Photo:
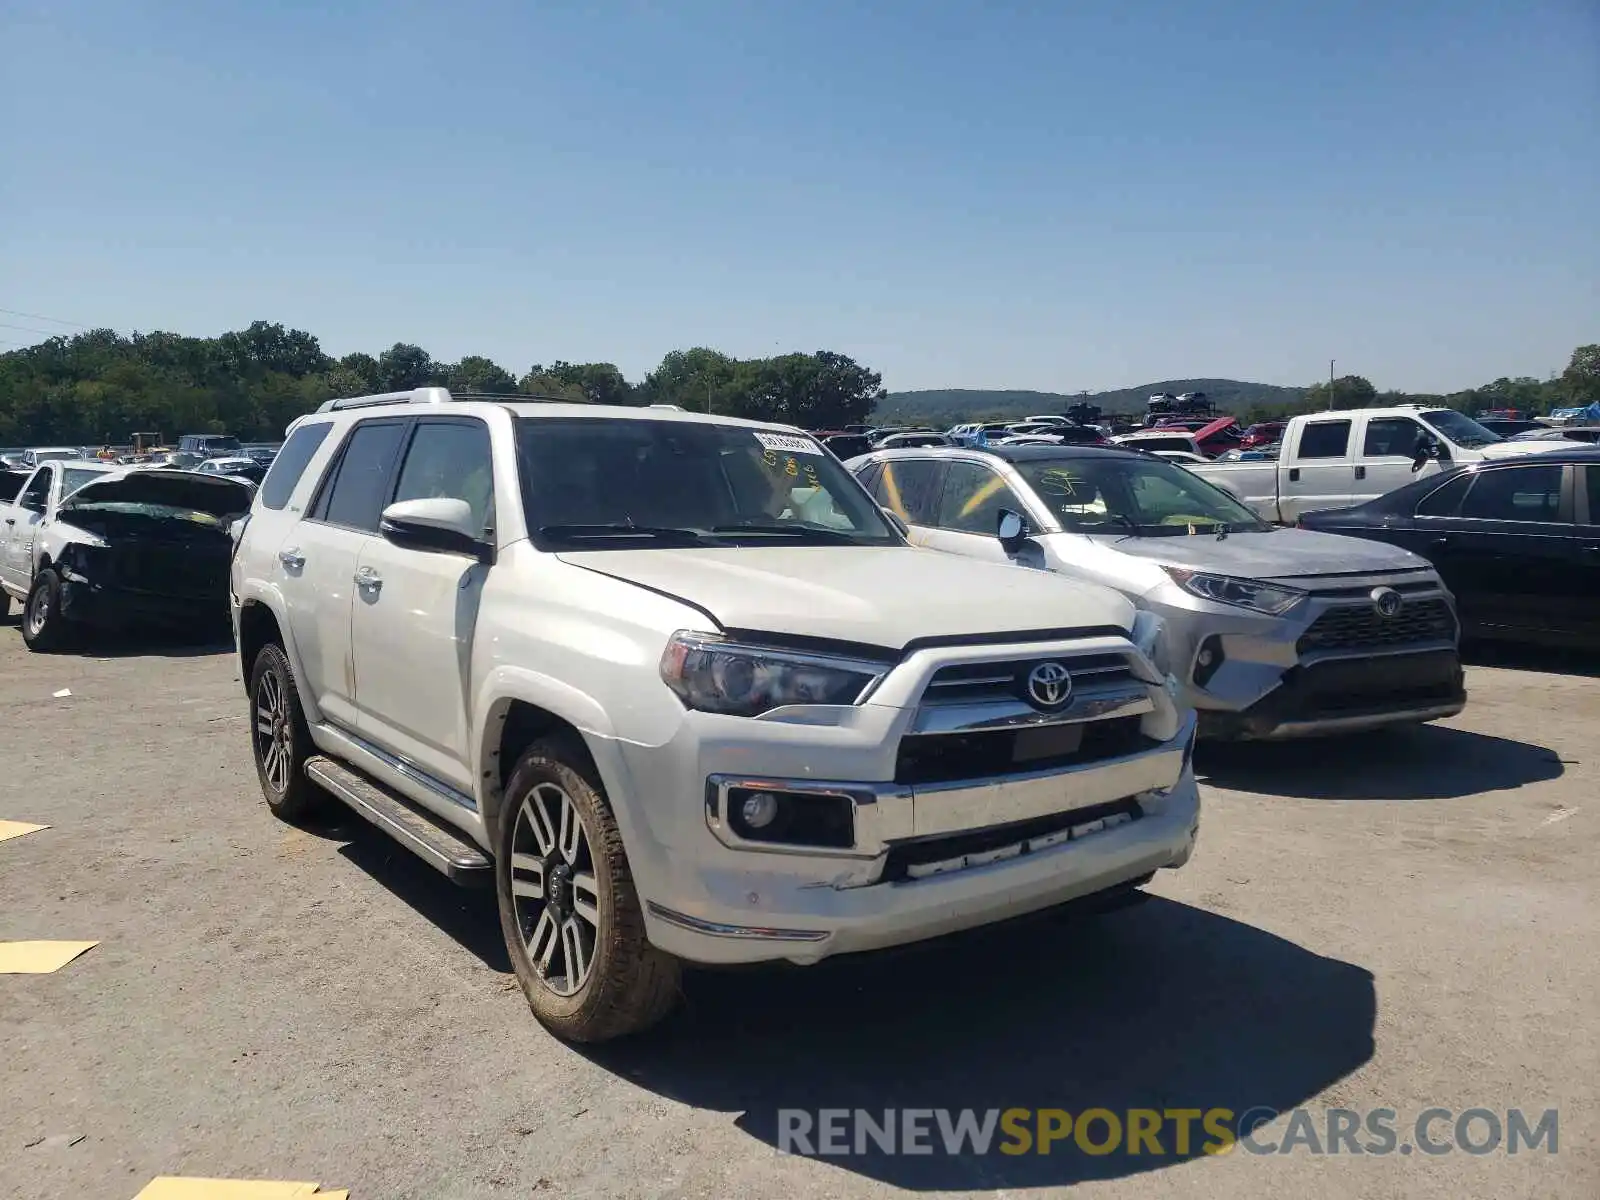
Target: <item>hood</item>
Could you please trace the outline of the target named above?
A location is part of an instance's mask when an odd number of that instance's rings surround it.
[[[1479,451],[1483,458],[1489,460],[1508,458],[1560,449],[1571,449],[1574,443],[1566,439],[1559,440],[1508,441],[1490,444]]]
[[[89,505],[111,503],[162,505],[202,512],[220,518],[245,512],[250,508],[254,491],[249,485],[227,477],[201,475],[186,471],[154,468],[111,472],[79,488],[66,499],[61,508],[63,513]]]
[[[828,547],[815,546],[621,550],[564,552],[558,556],[567,562],[683,600],[708,612],[725,628],[836,640],[899,650],[914,640],[1113,626],[1130,629],[1135,611],[1122,596],[1098,585],[1074,583],[1049,573],[910,547]]]
[[[1426,568],[1427,562],[1413,553],[1382,542],[1295,528],[1282,528],[1268,532],[1234,533],[1219,541],[1213,533],[1188,536],[1132,538],[1097,537],[1093,540],[1121,553],[1187,569],[1260,580],[1298,578],[1322,574],[1373,573]]]

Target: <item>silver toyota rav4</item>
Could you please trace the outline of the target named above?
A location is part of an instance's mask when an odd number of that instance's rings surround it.
[[[908,525],[915,544],[996,562],[1009,561],[1111,586],[1165,621],[1170,669],[1199,715],[1202,737],[1273,738],[1348,732],[1448,717],[1465,705],[1454,601],[1430,563],[1407,551],[1381,543],[1267,524],[1233,498],[1186,469],[1148,454],[1090,447],[1016,446],[985,449],[923,449],[872,453],[848,464],[879,501]]]

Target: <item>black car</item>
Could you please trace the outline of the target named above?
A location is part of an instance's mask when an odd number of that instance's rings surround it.
[[[1468,465],[1424,478],[1357,507],[1304,514],[1298,523],[1309,529],[1386,541],[1409,549],[1432,562],[1456,597],[1465,635],[1600,649],[1600,450],[1576,447]]]

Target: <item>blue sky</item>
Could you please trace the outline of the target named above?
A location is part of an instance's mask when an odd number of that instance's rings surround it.
[[[1562,368],[1574,344],[1600,340],[1600,6],[1593,0],[1350,2],[1127,0],[1103,3],[567,2],[206,3],[9,0],[0,5],[0,306],[84,324],[211,334],[263,317],[312,331],[333,355],[413,340],[443,360],[483,352],[519,374],[537,360],[613,361],[638,379],[669,350],[703,343],[742,356],[829,347],[880,369],[890,389],[952,386],[1090,390],[1209,375],[1298,384],[1324,377],[1330,356],[1384,388],[1447,389]],[[0,313],[0,342],[28,342],[61,325]]]

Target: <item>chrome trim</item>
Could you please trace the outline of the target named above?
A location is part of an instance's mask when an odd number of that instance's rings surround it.
[[[325,719],[325,723],[362,750],[377,759],[399,776],[424,787],[439,797],[474,813],[479,810],[476,801],[430,775],[415,765],[379,747],[337,722]]]
[[[1136,683],[1100,694],[1076,692],[1068,707],[1054,712],[1041,711],[1020,699],[979,701],[924,702],[915,714],[907,736],[1084,723],[1151,712],[1155,706],[1147,685]]]
[[[715,837],[725,845],[735,850],[800,855],[812,858],[881,859],[889,839],[911,836],[913,791],[909,786],[892,783],[852,783],[781,779],[716,773],[707,778],[706,823]],[[848,798],[852,804],[855,847],[845,848],[779,844],[741,838],[727,821],[728,792],[735,789],[760,790]]]
[[[1265,734],[1245,734],[1248,740],[1270,741],[1312,736],[1325,736],[1367,731],[1401,723],[1420,723],[1456,715],[1465,709],[1465,698],[1459,701],[1415,709],[1396,710],[1333,718],[1317,718],[1281,723]]]
[[[829,931],[734,925],[709,921],[686,915],[651,901],[646,903],[649,913],[661,920],[699,934],[718,937],[786,941],[818,942],[828,939],[831,935]]]

